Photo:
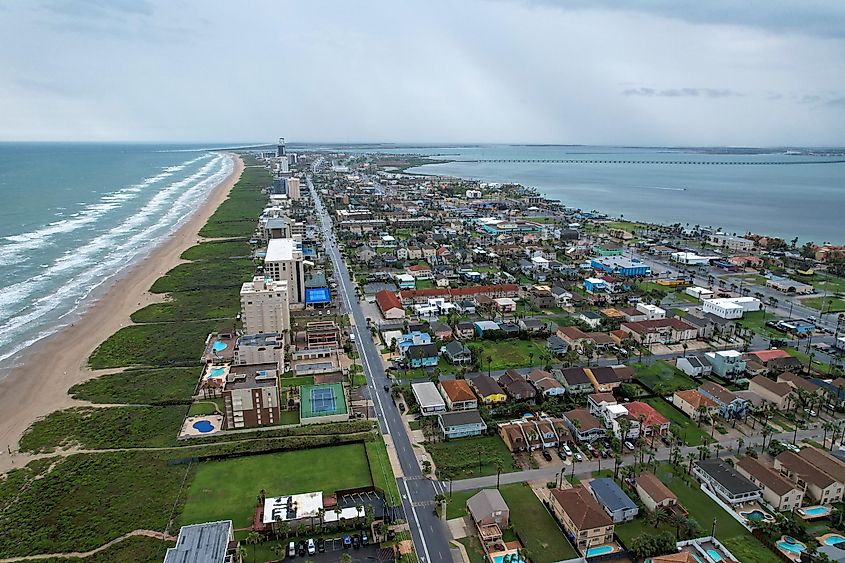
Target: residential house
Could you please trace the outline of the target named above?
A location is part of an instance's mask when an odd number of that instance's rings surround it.
[[[405,351],[405,357],[409,368],[432,367],[438,366],[438,356],[439,348],[437,344],[429,343],[429,344],[410,345]]]
[[[678,497],[653,473],[646,471],[637,476],[635,482],[635,488],[639,497],[647,509],[652,512],[660,509],[672,512],[679,508]]]
[[[580,395],[594,392],[593,382],[587,374],[586,369],[581,367],[570,367],[554,372],[564,385],[568,393],[575,395]]]
[[[534,402],[536,398],[537,394],[533,386],[531,386],[521,374],[515,370],[509,368],[499,379],[498,384],[503,387],[509,398],[516,401]]]
[[[461,341],[454,340],[446,344],[442,349],[443,355],[450,364],[457,365],[466,365],[472,363],[472,358],[471,351]]]
[[[778,410],[787,410],[794,396],[793,387],[786,383],[781,383],[774,381],[763,375],[758,375],[750,380],[748,390],[755,393],[767,401],[774,404]]]
[[[567,307],[571,305],[571,301],[573,296],[571,292],[559,286],[555,286],[551,288],[550,292],[553,296],[555,300],[555,306],[560,307]]]
[[[453,334],[453,330],[448,324],[432,320],[429,325],[429,331],[432,333],[434,337],[440,340],[444,340],[452,338]]]
[[[726,419],[741,418],[745,416],[748,406],[748,401],[742,398],[718,384],[714,382],[706,382],[697,389],[700,393],[717,404],[720,416]]]
[[[617,401],[615,397],[612,393],[593,393],[588,396],[587,404],[589,412],[595,416],[602,416],[603,413],[607,406],[616,405]]]
[[[810,380],[792,372],[785,372],[777,375],[777,381],[791,386],[797,395],[799,388],[811,395],[825,396],[826,392],[824,388]]]
[[[596,366],[583,369],[593,386],[595,391],[600,393],[611,392],[620,386],[622,381],[617,372],[613,367],[605,366]]]
[[[494,525],[501,529],[507,529],[509,525],[509,509],[498,489],[484,489],[468,499],[466,503],[466,509],[476,526],[480,531],[485,527]]]
[[[451,439],[472,436],[477,436],[482,434],[488,429],[478,410],[464,410],[466,411],[443,412],[438,415],[439,424],[441,431],[445,437]]]
[[[583,442],[590,442],[605,437],[607,433],[603,424],[598,418],[585,409],[581,408],[577,408],[563,413],[564,421],[576,441]]]
[[[555,356],[560,357],[566,354],[569,349],[569,345],[561,338],[555,334],[550,336],[546,340],[546,348],[549,352]]]
[[[694,462],[692,472],[702,484],[729,504],[738,504],[758,500],[761,496],[761,488],[741,474],[724,460],[720,458],[709,458]]]
[[[589,489],[595,498],[615,524],[627,522],[633,520],[637,515],[639,511],[638,507],[634,501],[626,494],[612,478],[595,478],[588,482]]]
[[[624,404],[629,417],[640,422],[642,436],[650,436],[655,432],[659,435],[665,435],[669,432],[670,421],[650,405],[644,402],[638,401],[632,401]]]
[[[845,466],[837,467],[834,462],[839,461],[833,456],[829,456],[833,461],[819,461],[824,454],[812,447],[804,447],[799,454],[787,450],[775,457],[774,468],[782,475],[797,483],[798,487],[805,488],[807,496],[811,498],[814,503],[825,505],[829,505],[840,502],[843,497],[843,479],[845,479]],[[814,453],[807,454],[814,449]]]
[[[591,294],[591,295],[603,293],[608,293],[610,290],[610,285],[604,279],[592,277],[589,277],[584,280],[584,287],[587,293]]]
[[[779,473],[769,466],[764,464],[755,457],[745,456],[736,463],[736,468],[739,473],[746,477],[753,483],[761,488],[763,499],[779,511],[792,511],[802,506],[804,491],[799,485]]]
[[[550,309],[556,306],[556,299],[549,289],[542,289],[535,287],[529,292],[528,299],[533,306],[538,309]]]
[[[707,361],[704,356],[692,355],[676,358],[676,367],[688,375],[694,378],[699,379],[706,377],[711,373],[712,369],[711,363]]]
[[[478,402],[468,383],[464,380],[460,379],[454,380],[446,380],[438,382],[448,408],[453,411],[464,410],[474,410],[478,408]]]
[[[537,335],[548,334],[549,330],[549,324],[537,319],[520,319],[517,323],[520,330],[530,335],[536,336]]]
[[[420,413],[424,416],[436,415],[446,411],[446,404],[437,387],[433,382],[420,382],[411,385],[413,394],[420,408]]]
[[[501,386],[491,377],[485,374],[481,374],[469,380],[469,383],[483,404],[492,405],[503,403],[507,401],[507,396]]]
[[[516,312],[517,304],[514,299],[507,297],[500,297],[493,300],[494,304],[494,308],[501,313],[507,314]]]
[[[587,324],[590,328],[595,329],[600,325],[602,318],[601,314],[591,311],[584,311],[586,312],[581,312],[575,317],[579,320]]]
[[[484,338],[486,334],[493,332],[498,332],[501,330],[499,324],[493,321],[489,320],[480,320],[473,323],[475,331],[477,337]]]
[[[705,353],[705,357],[712,367],[712,373],[724,379],[732,381],[737,379],[744,375],[746,370],[746,363],[741,353],[735,350],[725,350]]]
[[[556,380],[551,373],[544,370],[536,369],[528,373],[528,380],[533,384],[537,391],[545,397],[556,396],[561,396],[566,393],[566,389],[563,384]]]
[[[584,344],[591,341],[587,334],[582,331],[577,327],[571,326],[566,327],[559,327],[557,331],[556,335],[563,339],[570,347],[574,348],[580,352],[583,350]]]
[[[703,407],[705,416],[715,416],[719,411],[719,405],[712,399],[693,389],[689,390],[676,391],[673,396],[672,403],[691,419],[696,421],[701,415],[699,409]]]
[[[474,338],[475,334],[475,327],[473,321],[463,320],[462,321],[458,321],[455,325],[454,335],[459,338],[467,340]]]
[[[583,553],[591,546],[601,545],[613,542],[614,530],[614,525],[612,520],[598,503],[584,485],[578,485],[568,489],[551,489],[550,494],[550,504],[553,514],[562,525],[572,543]]]

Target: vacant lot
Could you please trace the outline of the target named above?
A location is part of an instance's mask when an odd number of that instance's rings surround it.
[[[648,398],[646,402],[671,421],[671,425],[674,429],[676,435],[685,441],[688,446],[696,446],[709,443],[711,440],[709,436],[697,426],[695,422],[661,398]]]
[[[201,368],[197,367],[149,369],[130,369],[117,373],[104,375],[73,386],[69,391],[74,398],[99,403],[137,403],[145,404],[161,401],[184,400],[190,399],[196,386]]]
[[[836,312],[841,312],[845,311],[845,299],[834,296],[829,296],[825,297],[819,297],[809,298],[801,300],[801,303],[808,306],[825,313]]]
[[[492,359],[489,369],[498,370],[511,368],[530,367],[543,363],[546,352],[544,340],[524,340],[516,338],[511,339],[494,341],[490,340],[470,343],[469,348],[474,352],[474,357],[479,359],[479,365],[482,370],[488,370],[488,357]]]
[[[683,390],[695,388],[698,384],[681,371],[676,368],[664,360],[659,360],[647,365],[640,363],[634,364],[637,379],[648,388],[659,394],[670,394],[678,390]]]
[[[501,463],[502,473],[510,472],[518,469],[511,453],[497,435],[464,438],[433,444],[426,445],[426,449],[432,456],[439,478],[458,479],[497,474],[497,461]]]
[[[369,486],[372,482],[364,444],[359,443],[340,446],[251,456],[219,461],[202,462],[197,468],[195,478],[188,489],[185,507],[181,519],[181,524],[187,524],[228,519],[232,519],[236,528],[250,526],[258,495],[263,490],[270,496],[320,491],[331,493],[339,489]]]
[[[196,365],[199,358],[203,351],[205,341],[209,333],[215,330],[219,324],[214,321],[203,321],[199,322],[188,322],[129,326],[121,329],[99,345],[89,358],[89,365],[94,369],[102,369],[133,366],[152,366],[156,367]]]

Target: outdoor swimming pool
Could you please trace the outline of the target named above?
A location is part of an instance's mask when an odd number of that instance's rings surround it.
[[[831,510],[829,507],[823,506],[815,506],[806,508],[799,510],[804,514],[810,516],[823,516],[829,514]]]
[[[800,554],[806,550],[806,545],[800,542],[789,536],[783,536],[781,540],[776,543],[776,546],[782,550],[794,554]]]
[[[222,377],[225,373],[225,368],[221,367],[210,368],[208,375],[209,378],[213,378]]]
[[[824,545],[836,545],[845,542],[845,537],[837,534],[831,534],[825,537],[823,541]]]
[[[721,555],[717,550],[711,549],[707,549],[706,552],[709,557],[714,561],[718,563],[722,560],[722,556]]]
[[[212,346],[212,351],[216,353],[220,352],[229,347],[226,343],[220,341],[216,341]]]
[[[760,510],[755,509],[755,510],[748,512],[742,512],[741,515],[747,519],[756,522],[760,522],[768,518],[768,514]]]
[[[214,431],[214,425],[210,421],[206,420],[200,420],[193,423],[192,427],[198,431],[198,432],[203,433],[208,433]]]
[[[508,561],[511,563],[525,563],[525,560],[516,553],[515,552],[509,554],[497,555],[493,557],[493,563],[503,563],[505,557],[508,557]]]
[[[596,547],[587,549],[586,554],[585,552],[586,557],[591,557],[608,554],[614,552],[614,547],[610,545],[604,545]]]

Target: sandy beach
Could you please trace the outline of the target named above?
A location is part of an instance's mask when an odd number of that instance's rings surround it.
[[[235,164],[232,174],[210,191],[207,199],[180,228],[142,260],[116,279],[88,308],[78,321],[33,346],[25,353],[19,366],[14,368],[0,383],[0,474],[27,463],[29,456],[15,453],[20,437],[34,421],[55,411],[82,403],[73,400],[67,392],[71,386],[97,375],[86,366],[88,357],[99,344],[122,327],[131,324],[130,313],[150,303],[160,301],[161,297],[147,292],[154,281],[180,262],[180,256],[184,250],[196,244],[199,239],[198,233],[216,209],[226,198],[243,171],[243,161],[233,154]]]

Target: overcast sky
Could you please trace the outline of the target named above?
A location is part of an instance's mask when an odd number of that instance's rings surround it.
[[[838,0],[753,1],[607,0],[314,1],[108,0],[0,0],[0,140],[269,141],[280,135],[294,141],[486,142],[681,145],[845,145],[845,2]]]

